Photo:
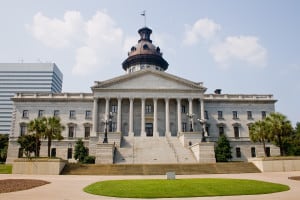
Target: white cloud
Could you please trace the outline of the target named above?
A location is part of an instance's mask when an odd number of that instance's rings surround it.
[[[39,12],[34,16],[32,25],[26,25],[26,26],[37,40],[41,41],[46,46],[54,48],[64,48],[75,45],[75,63],[71,73],[78,75],[86,75],[91,74],[97,70],[103,68],[115,58],[120,55],[123,43],[123,33],[122,29],[117,27],[115,22],[107,13],[98,11],[91,19],[84,21],[79,11],[66,11],[63,19],[50,18],[45,16]]]
[[[254,66],[258,66],[262,67],[266,65],[267,55],[267,51],[259,42],[259,38],[252,36],[231,36],[226,38],[224,42],[215,45],[210,48],[210,52],[213,56],[215,61],[225,68],[231,64],[236,61],[242,61]]]
[[[185,36],[183,42],[186,45],[193,45],[198,43],[200,39],[209,40],[213,38],[217,32],[221,30],[221,25],[220,25],[216,23],[213,20],[205,18],[203,19],[199,19],[199,20],[195,22],[193,26],[187,25],[186,24]]]
[[[57,19],[56,18],[52,19],[45,16],[40,12],[35,15],[33,19],[33,25],[26,25],[26,27],[33,35],[36,39],[40,41],[45,45],[49,47],[57,48],[61,48],[66,47],[70,45],[71,41],[75,39],[79,36],[83,34],[84,23],[80,13],[76,11],[66,11],[63,20]]]

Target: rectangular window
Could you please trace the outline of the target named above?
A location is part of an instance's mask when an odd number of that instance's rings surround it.
[[[29,118],[29,114],[28,110],[23,110],[23,112],[22,117],[25,118]]]
[[[205,119],[209,120],[207,119],[209,119],[208,115],[208,111],[205,111],[204,114]]]
[[[21,136],[25,135],[27,131],[27,127],[26,124],[21,124],[20,127],[20,136]]]
[[[209,125],[206,125],[205,128],[207,135],[208,136],[210,136],[210,129]]]
[[[239,128],[240,127],[236,126],[234,128],[234,136],[235,138],[239,138],[240,137],[239,134]]]
[[[18,158],[22,158],[23,156],[23,151],[24,153],[23,148],[19,148],[18,151]]]
[[[183,105],[181,107],[181,113],[186,113],[186,107],[187,106]]]
[[[51,151],[51,157],[56,157],[56,148],[52,148]]]
[[[224,128],[225,127],[221,126],[219,128],[219,136],[225,135],[224,134]]]
[[[224,119],[223,116],[223,112],[222,111],[218,111],[218,119]]]
[[[247,118],[248,120],[252,120],[253,119],[252,115],[252,111],[247,111]]]
[[[236,111],[232,111],[233,117],[233,119],[238,119],[238,112]]]
[[[60,115],[59,110],[54,110],[53,116],[55,117],[59,117],[59,113]]]
[[[90,110],[86,110],[85,117],[87,119],[91,119],[92,117],[92,112]]]
[[[72,148],[68,148],[67,155],[67,159],[72,159]]]
[[[261,112],[262,118],[263,119],[267,118],[266,117],[266,111],[263,111]]]
[[[251,157],[256,157],[256,151],[255,147],[251,147]]]
[[[236,156],[237,158],[241,158],[241,151],[240,147],[237,147],[236,150]]]
[[[69,117],[71,119],[75,119],[76,112],[74,111],[76,110],[70,110]]]
[[[266,153],[267,157],[270,157],[271,155],[270,151],[270,147],[266,147]]]
[[[117,113],[117,109],[119,109],[116,107],[118,106],[113,104],[111,107],[111,112],[113,113]]]
[[[90,136],[90,126],[86,126],[84,129],[85,132],[84,133],[85,138],[89,138]]]
[[[43,117],[44,115],[44,110],[39,110],[38,113],[38,117]]]
[[[69,138],[73,138],[75,134],[75,127],[73,126],[69,126],[68,136]]]
[[[146,111],[145,109],[146,113],[147,114],[152,113],[152,105],[146,105]]]
[[[182,125],[182,132],[186,132],[187,130],[187,123],[183,122]]]
[[[111,122],[112,124],[111,123],[112,129],[112,130],[110,131],[115,132],[117,128],[117,123],[115,122]]]

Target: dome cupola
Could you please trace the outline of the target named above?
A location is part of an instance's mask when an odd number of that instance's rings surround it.
[[[138,32],[140,34],[140,38],[137,45],[131,47],[129,54],[128,52],[128,57],[122,64],[123,69],[128,73],[141,70],[147,68],[151,68],[156,70],[163,71],[167,70],[168,66],[168,63],[162,58],[162,54],[159,47],[156,47],[156,46],[152,44],[152,40],[150,38],[152,31],[150,28],[146,27],[139,29]]]

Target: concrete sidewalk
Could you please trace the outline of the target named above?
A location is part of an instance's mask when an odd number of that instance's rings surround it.
[[[51,175],[12,175],[0,174],[0,179],[39,179],[51,182],[50,184],[28,190],[16,192],[0,194],[0,200],[71,200],[116,199],[119,198],[106,197],[93,195],[83,192],[83,188],[88,185],[97,181],[121,179],[144,179],[165,178],[165,176],[83,176],[63,175],[59,176]],[[253,179],[285,184],[291,187],[289,191],[277,193],[262,195],[229,196],[225,197],[205,197],[193,198],[191,199],[212,200],[224,199],[233,200],[259,200],[276,199],[299,200],[300,196],[300,181],[291,180],[287,177],[294,176],[300,176],[300,171],[295,172],[285,172],[245,174],[232,174],[186,175],[179,175],[175,178],[230,178]]]

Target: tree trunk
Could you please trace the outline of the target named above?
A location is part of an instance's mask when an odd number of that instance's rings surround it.
[[[48,158],[52,157],[51,156],[51,142],[52,142],[50,137],[48,137]]]
[[[265,157],[267,157],[267,154],[265,144],[265,140],[262,140],[263,146]]]
[[[284,156],[284,150],[282,142],[281,136],[278,137],[278,142],[280,150],[280,156]]]

